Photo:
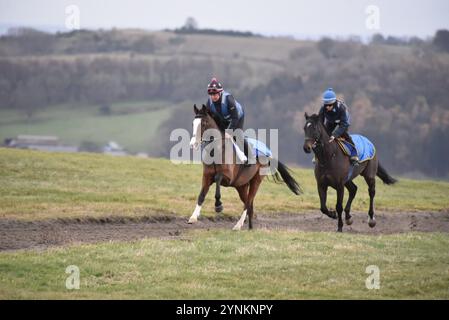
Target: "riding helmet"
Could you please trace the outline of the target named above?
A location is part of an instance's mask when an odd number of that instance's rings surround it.
[[[223,91],[223,87],[221,83],[215,78],[212,78],[211,81],[208,86],[207,89],[208,94],[217,93],[219,93]]]
[[[328,88],[323,94],[323,102],[325,105],[329,105],[335,103],[336,99],[336,95],[332,88]]]

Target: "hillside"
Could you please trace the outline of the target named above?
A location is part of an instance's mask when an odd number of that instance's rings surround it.
[[[87,140],[85,132],[92,132],[89,140],[102,144],[107,139],[121,140],[129,150],[147,152],[154,156],[167,157],[170,149],[169,134],[174,128],[185,128],[190,130],[192,117],[191,110],[193,103],[205,103],[205,86],[213,75],[218,77],[246,108],[245,127],[279,129],[280,144],[279,150],[286,161],[310,167],[310,158],[301,151],[303,139],[302,127],[304,111],[318,111],[321,92],[328,87],[334,87],[339,97],[347,102],[351,111],[353,132],[364,134],[375,143],[381,160],[394,173],[420,176],[424,175],[445,179],[449,177],[449,149],[440,147],[434,141],[449,141],[449,113],[446,96],[449,85],[449,54],[436,48],[429,42],[391,43],[387,42],[364,44],[354,41],[338,41],[326,39],[316,42],[282,38],[240,37],[131,30],[81,31],[53,35],[30,33],[0,37],[0,115],[3,120],[0,139],[24,132],[31,133],[60,134],[55,128],[62,126],[41,119],[50,112],[61,117],[53,121],[64,125],[72,133],[60,136],[75,142]],[[124,106],[136,103],[154,104],[162,101],[163,115],[152,115],[133,110],[133,115],[122,113],[115,119],[100,118],[97,130],[92,130],[97,121],[85,121],[85,115],[92,117],[104,106]],[[157,119],[157,126],[146,132],[146,116]],[[151,144],[155,136],[168,138],[159,140],[158,145]],[[71,110],[67,114],[54,109]],[[80,121],[84,124],[77,131]]]

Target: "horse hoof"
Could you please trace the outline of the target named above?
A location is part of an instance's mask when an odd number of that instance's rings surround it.
[[[337,219],[337,215],[335,211],[330,211],[328,216],[333,219]]]
[[[235,231],[240,231],[241,230],[241,226],[237,225],[233,227],[232,230]]]
[[[192,224],[197,222],[197,218],[191,218],[188,220],[188,224]]]
[[[342,233],[342,229],[337,229],[337,233]]]
[[[376,220],[372,219],[370,219],[368,223],[368,224],[370,228],[374,228],[376,225]]]
[[[350,218],[345,220],[346,224],[348,225],[352,225],[353,224],[353,220],[352,217]]]
[[[223,205],[219,205],[221,206],[216,206],[215,208],[215,212],[218,213],[224,212],[223,211]]]

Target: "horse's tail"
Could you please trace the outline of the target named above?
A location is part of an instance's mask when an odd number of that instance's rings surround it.
[[[277,182],[285,182],[285,183],[291,191],[297,195],[301,194],[302,192],[301,188],[297,181],[295,180],[291,174],[291,170],[285,165],[279,161],[277,163],[277,171],[274,175],[274,180]],[[279,176],[280,173],[281,179]]]
[[[385,184],[390,185],[391,185],[397,182],[397,180],[390,176],[385,169],[381,166],[380,161],[378,164],[377,175]]]

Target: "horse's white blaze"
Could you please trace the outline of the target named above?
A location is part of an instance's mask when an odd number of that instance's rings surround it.
[[[193,213],[188,222],[188,223],[192,223],[197,222],[198,218],[200,214],[201,208],[201,206],[197,204],[195,209]]]
[[[308,127],[312,125],[312,123],[308,122],[310,123],[307,123],[306,127]]]
[[[193,135],[190,142],[190,147],[195,149],[198,148],[200,141],[200,133],[201,119],[199,118],[195,118],[193,121]]]
[[[241,230],[242,227],[245,221],[247,214],[247,210],[244,210],[241,217],[234,227],[233,226],[233,230]]]

